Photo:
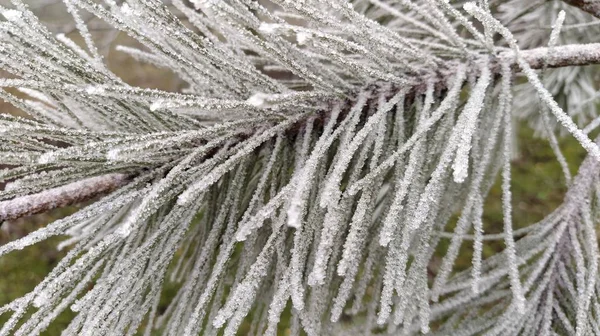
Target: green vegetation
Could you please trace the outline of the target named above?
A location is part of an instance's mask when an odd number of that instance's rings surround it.
[[[0,305],[4,305],[34,289],[66,253],[65,249],[58,251],[56,247],[60,241],[64,240],[64,237],[54,237],[23,250],[14,252],[0,259]],[[46,214],[33,216],[12,222],[3,223],[0,233],[0,244],[19,238],[52,221],[75,212],[76,208],[71,207],[52,211]],[[55,321],[51,325],[42,335],[59,335],[75,314],[67,310]],[[9,319],[8,313],[0,316],[0,326]]]

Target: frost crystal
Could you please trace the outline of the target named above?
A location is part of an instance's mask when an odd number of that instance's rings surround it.
[[[256,93],[254,94],[246,100],[246,103],[253,106],[259,107],[265,104],[265,100],[270,96],[264,93]]]
[[[267,34],[274,34],[279,26],[278,24],[274,24],[268,23],[262,22],[259,27],[259,31],[264,33]]]
[[[22,12],[21,12],[17,10],[13,10],[9,9],[10,10],[6,10],[2,11],[2,15],[9,21],[13,21],[14,22],[20,20],[22,16]]]
[[[482,109],[486,90],[492,77],[491,76],[488,63],[484,63],[480,68],[481,72],[478,80],[474,87],[470,97],[466,104],[460,117],[456,127],[462,127],[459,146],[458,147],[455,160],[453,166],[454,174],[454,182],[461,183],[467,178],[469,162],[469,153],[471,149],[472,136],[476,129],[478,121],[478,116]]]

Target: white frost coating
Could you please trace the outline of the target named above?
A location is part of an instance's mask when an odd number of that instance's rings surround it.
[[[577,322],[576,332],[580,335],[584,333],[586,325],[586,316],[588,313],[590,303],[594,294],[595,289],[597,285],[598,279],[595,275],[598,270],[598,259],[599,255],[598,248],[598,242],[595,229],[589,212],[585,208],[583,211],[583,219],[586,231],[584,234],[586,238],[587,251],[589,252],[591,260],[585,289],[581,294],[582,300],[579,300],[576,318]]]
[[[282,25],[263,22],[264,23],[261,23],[258,30],[266,34],[272,34],[276,32],[276,30]]]
[[[454,181],[458,183],[463,183],[468,174],[469,164],[469,154],[471,150],[473,134],[476,130],[478,122],[478,116],[483,107],[483,101],[488,87],[491,80],[491,73],[489,68],[489,64],[486,62],[480,66],[480,76],[466,105],[463,110],[456,127],[461,127],[462,130],[456,155],[455,160],[452,166]]]
[[[307,43],[312,37],[312,34],[307,32],[299,31],[298,33],[297,31],[296,38],[297,42],[299,45],[303,45]]]
[[[7,9],[9,10],[6,10],[2,11],[2,15],[9,21],[14,22],[16,22],[20,20],[22,16],[22,12],[17,10]]]
[[[459,98],[460,89],[466,76],[466,65],[460,65],[457,70],[452,82],[450,91],[438,107],[426,121],[422,126],[417,129],[405,143],[377,167],[370,172],[364,177],[348,188],[348,194],[353,195],[363,188],[375,178],[382,174],[394,164],[399,157],[414,146],[414,145],[435,123],[439,121],[442,116],[448,112]]]
[[[551,48],[555,46],[557,44],[559,35],[563,26],[566,14],[564,10],[561,10],[558,15],[556,21],[554,25],[549,39],[548,46]]]
[[[544,106],[541,112],[544,126],[551,147],[563,171],[567,185],[571,184],[571,174],[566,160],[561,150],[553,130],[550,126],[547,113],[547,107]],[[547,66],[547,62],[552,58],[553,50],[554,46],[557,44],[559,35],[565,19],[565,13],[562,9],[558,15],[548,42],[548,52],[543,69],[545,70]],[[586,134],[590,133],[585,128],[583,131]]]
[[[62,234],[65,229],[92,216],[97,216],[128,202],[140,195],[137,191],[133,193],[129,193],[107,202],[98,202],[99,204],[95,206],[93,205],[75,214],[52,223],[47,226],[37,230],[22,238],[5,244],[0,247],[0,256],[15,250],[19,250],[55,235]]]
[[[213,6],[220,1],[218,0],[193,0],[191,2],[197,10],[203,8],[209,8]]]
[[[335,162],[334,170],[328,177],[320,197],[319,204],[322,208],[332,206],[337,202],[340,195],[339,184],[341,180],[343,172],[346,170],[347,166],[339,163],[342,161],[350,162],[351,158],[345,157],[341,154],[348,152],[347,146],[348,147],[363,108],[367,102],[369,92],[362,91],[358,96],[348,114],[352,117],[347,128],[344,133],[339,145],[338,153],[336,154],[337,162]],[[360,137],[364,139],[365,134]],[[355,153],[353,150],[351,154]]]
[[[473,247],[472,272],[472,282],[471,286],[474,293],[480,293],[481,270],[483,247],[483,236],[484,232],[483,228],[482,215],[483,206],[482,201],[480,197],[478,197],[475,202],[473,214],[473,226],[474,236]]]
[[[116,235],[121,238],[126,238],[131,234],[133,227],[127,222],[126,222],[118,228],[115,232]]]
[[[311,117],[306,123],[302,138],[298,137],[298,140],[302,139],[300,150],[296,154],[295,162],[295,166],[294,170],[298,172],[302,170],[306,166],[307,162],[307,157],[312,138],[312,134],[314,125],[314,118]],[[295,207],[289,206],[287,213],[288,218],[287,222],[288,226],[298,229],[300,227],[304,211],[301,207]],[[294,179],[294,180],[308,184],[311,179],[304,179],[300,180]],[[300,203],[301,205],[302,199],[296,204]]]
[[[44,153],[38,157],[38,163],[43,164],[49,163],[54,161],[56,160],[55,153],[53,152],[48,152]]]
[[[49,303],[49,296],[47,292],[43,290],[41,291],[40,291],[34,299],[33,303],[34,307],[39,308]]]
[[[121,151],[120,149],[113,149],[108,151],[106,156],[107,160],[111,161],[116,160],[119,158],[119,155]]]
[[[264,221],[272,216],[275,211],[279,208],[288,196],[292,189],[293,184],[289,184],[281,190],[280,190],[278,194],[271,198],[269,202],[262,207],[257,213],[246,222],[240,225],[235,237],[237,241],[245,241],[250,234],[255,230],[260,227],[261,227]]]
[[[315,145],[310,156],[306,161],[302,169],[292,181],[297,185],[290,201],[290,205],[287,211],[288,218],[287,225],[296,228],[300,227],[301,217],[303,215],[309,194],[309,191],[312,185],[309,181],[312,181],[318,163],[331,145],[344,128],[348,118],[341,123],[333,134],[330,134],[332,129],[336,122],[341,108],[337,105],[333,110],[329,121],[324,130],[322,135]]]
[[[346,238],[344,245],[341,259],[338,263],[337,271],[339,275],[344,276],[351,265],[357,263],[356,256],[361,254],[360,249],[364,244],[367,237],[371,221],[377,217],[375,213],[377,207],[376,203],[378,194],[384,190],[382,181],[377,181],[377,183],[369,187],[360,197],[353,215],[350,222],[350,230]],[[385,137],[387,132],[386,119],[382,117],[376,131],[374,129],[374,146],[369,164],[368,169],[372,169],[378,164],[383,153],[386,140]],[[379,106],[385,103],[384,97],[380,97]],[[405,103],[404,97],[398,102],[398,105]]]
[[[366,124],[356,134],[348,145],[340,149],[339,159],[336,163],[333,171],[326,185],[323,194],[321,204],[322,207],[329,206],[334,206],[340,196],[341,193],[339,185],[342,179],[343,174],[347,169],[350,162],[355,152],[364,141],[369,133],[378,123],[380,119],[384,117],[386,113],[390,111],[398,101],[404,97],[404,92],[402,92],[397,94],[384,104],[379,107],[377,112],[367,120]],[[361,107],[363,102],[357,102],[356,106]]]
[[[518,266],[514,239],[513,235],[512,218],[512,196],[510,188],[511,176],[511,164],[510,160],[511,156],[512,122],[511,109],[506,109],[504,120],[504,137],[502,183],[502,195],[504,226],[505,240],[506,248],[505,252],[507,256],[511,288],[518,313],[524,313],[525,309],[526,301],[520,279],[520,275]],[[503,75],[507,77],[510,72],[510,66],[506,63],[502,63],[502,69]]]
[[[276,234],[279,232],[274,230],[263,247],[261,252],[241,283],[237,285],[226,304],[220,310],[213,321],[213,325],[218,328],[224,325],[227,320],[232,316],[238,307],[249,301],[250,306],[257,293],[258,286],[268,269],[272,260],[271,256],[274,252],[274,242]],[[275,224],[276,228],[280,229],[283,223],[284,216],[280,216],[279,223]]]
[[[269,306],[268,311],[265,315],[267,315],[267,327],[264,335],[269,336],[277,336],[277,326],[279,323],[281,314],[286,307],[286,303],[289,297],[289,272],[284,272],[283,279],[277,282],[277,285],[275,289],[271,303]]]
[[[246,103],[253,106],[259,107],[265,104],[265,101],[268,96],[267,94],[263,93],[256,93],[254,94],[246,100]]]
[[[277,137],[275,142],[274,147],[270,155],[269,161],[267,163],[259,180],[259,181],[246,210],[240,222],[243,223],[247,222],[251,215],[261,203],[260,200],[264,198],[264,194],[267,187],[268,181],[271,174],[276,163],[279,158],[282,147],[283,141],[283,135],[279,134]],[[239,225],[238,230],[243,226]]]
[[[558,122],[570,132],[590,154],[600,160],[600,150],[573,121],[563,110],[554,99],[552,95],[544,86],[540,81],[538,76],[523,56],[511,32],[503,26],[495,19],[477,7],[474,3],[471,2],[464,5],[465,10],[475,16],[481,21],[502,35],[513,50],[519,66],[539,95],[541,100],[548,106],[556,118]],[[557,47],[552,54],[556,57],[560,56],[559,49]],[[571,54],[576,54],[576,50],[570,50]],[[541,55],[540,59],[544,59],[545,55]],[[581,48],[587,48],[583,44]],[[535,56],[530,53],[529,56]],[[545,54],[545,49],[542,50]]]
[[[131,16],[135,14],[134,10],[131,7],[128,3],[123,3],[120,8],[122,14],[126,16]]]
[[[480,190],[482,181],[491,157],[493,155],[500,126],[502,124],[504,112],[510,105],[511,92],[510,79],[511,73],[503,73],[497,107],[497,111],[491,112],[494,116],[491,130],[486,133],[488,139],[483,148],[483,153],[474,164],[476,168],[472,179],[469,188],[468,196],[452,235],[450,244],[438,270],[432,289],[432,301],[438,301],[438,293],[440,288],[444,288],[459,254],[459,248],[463,242],[463,238],[472,222],[475,230],[473,262],[472,274],[473,276],[472,287],[478,289],[478,283],[480,279],[480,259],[481,255],[479,250],[480,246],[478,238],[481,230],[481,214],[482,208]]]
[[[247,334],[275,335],[288,320],[290,335],[368,335],[374,333],[413,335],[428,332],[430,322],[439,335],[549,335],[553,332],[600,334],[596,316],[600,306],[596,297],[597,247],[593,218],[599,191],[577,192],[552,217],[518,232],[484,235],[484,196],[497,177],[502,148],[495,144],[505,112],[500,87],[486,89],[483,109],[465,120],[475,97],[473,87],[486,78],[477,67],[488,58],[494,83],[502,62],[509,62],[512,77],[521,67],[503,41],[495,41],[489,23],[474,28],[455,2],[443,0],[291,1],[170,1],[171,6],[158,6],[160,1],[105,1],[105,9],[95,1],[64,0],[84,47],[59,34],[55,39],[20,0],[10,2],[22,17],[2,23],[0,68],[12,78],[1,81],[0,97],[28,114],[28,119],[0,113],[0,160],[0,181],[17,181],[0,192],[0,199],[16,199],[58,185],[116,171],[133,172],[134,180],[64,220],[59,220],[21,239],[0,246],[0,255],[59,235],[70,236],[58,246],[71,246],[66,256],[32,294],[0,308],[9,320],[0,327],[0,335],[24,336],[41,334],[70,305],[78,312],[63,334],[149,335],[159,330],[167,335],[236,335],[243,322],[249,321]],[[83,14],[89,13],[140,42],[138,49],[119,47],[138,61],[162,68],[182,80],[181,93],[128,86],[104,66]],[[562,8],[571,24],[590,21],[576,8],[548,1],[478,0],[483,12],[504,18],[524,48],[558,41],[562,13],[550,35],[549,25]],[[600,32],[600,25],[571,25],[559,38],[568,45],[527,50],[519,54],[534,69],[600,63],[600,45],[584,45]],[[514,252],[528,314],[520,316],[513,301],[515,270],[505,252],[483,259],[483,241],[504,239]],[[571,78],[568,67],[555,77],[571,84],[560,90],[546,82],[548,91],[566,95],[571,102],[583,101],[595,91],[592,80],[578,81],[590,66]],[[474,240],[473,271],[455,272],[459,249]],[[160,295],[167,279],[180,282],[168,308],[159,310]],[[399,113],[380,113],[379,108],[401,91],[407,96],[396,105]],[[448,240],[450,244],[433,280],[427,269]],[[540,23],[533,35],[529,24],[512,29],[513,20]],[[596,112],[590,103],[578,123],[594,119]],[[525,103],[537,110],[535,95],[522,95]],[[461,183],[453,182],[452,160],[457,161],[456,174]],[[98,37],[109,47],[111,31]],[[590,189],[598,181],[590,168]],[[462,89],[466,73],[472,86]],[[297,121],[272,129],[298,116]],[[36,92],[48,95],[52,105]],[[357,323],[342,323],[347,316]],[[458,209],[462,215],[453,227]]]
[[[85,91],[89,94],[92,95],[101,95],[105,93],[106,91],[104,87],[95,85],[91,85],[93,86],[88,86]]]
[[[165,100],[163,99],[159,99],[155,101],[150,105],[150,110],[152,111],[156,111],[162,109],[165,104]]]
[[[56,102],[49,97],[45,94],[39,91],[33,89],[25,88],[18,88],[18,90],[28,95],[45,103],[54,107],[56,107]]]
[[[0,202],[0,220],[7,218],[17,218],[30,213],[38,211],[51,209],[69,204],[73,201],[80,200],[84,200],[102,190],[110,190],[121,185],[127,180],[127,176],[122,174],[108,174],[78,181],[59,187],[43,191],[36,194],[19,197],[13,200],[3,201]]]
[[[246,156],[263,143],[296,122],[305,115],[301,114],[288,119],[258,135],[248,140],[245,145],[236,153],[230,157],[222,164],[217,167],[204,177],[195,183],[179,196],[177,201],[179,205],[184,205],[192,201],[196,196],[214,183],[218,181],[220,177],[233,168],[234,164]]]
[[[384,220],[382,228],[379,237],[379,242],[381,246],[387,246],[393,238],[395,230],[397,226],[403,206],[402,204],[408,191],[410,185],[414,183],[414,177],[415,173],[418,173],[418,165],[422,164],[422,160],[425,153],[423,151],[423,141],[422,139],[416,143],[414,148],[410,155],[409,160],[401,180],[396,182],[397,185],[391,206]],[[433,83],[429,83],[427,93],[426,105],[421,113],[419,122],[423,123],[426,117],[432,102],[433,88]],[[417,127],[421,126],[419,123]]]
[[[347,301],[352,294],[351,290],[355,281],[355,276],[358,271],[362,254],[362,250],[365,244],[371,222],[374,203],[376,200],[376,190],[380,188],[381,184],[379,183],[370,187],[361,195],[350,223],[350,230],[344,244],[341,260],[338,263],[337,272],[339,276],[344,276],[344,280],[340,286],[338,293],[335,299],[330,318],[331,322],[337,322]],[[375,167],[378,163],[385,141],[386,128],[385,117],[379,123],[376,135],[373,153],[369,164],[369,168]],[[380,96],[378,105],[385,104],[385,98]],[[428,90],[428,99],[431,100],[431,90]],[[404,96],[398,103],[401,104],[404,102]]]
[[[347,223],[346,221],[350,214],[353,201],[352,197],[344,197],[334,206],[328,208],[323,221],[314,260],[313,267],[308,277],[308,285],[314,287],[325,284],[329,274],[334,272],[329,265],[333,253],[341,247],[340,231],[344,230]],[[355,181],[367,159],[376,136],[376,132],[370,132],[362,147],[352,168],[348,180],[349,183]],[[355,116],[352,116],[353,123]],[[375,154],[375,149],[372,154]]]

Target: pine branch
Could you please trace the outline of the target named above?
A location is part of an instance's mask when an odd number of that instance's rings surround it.
[[[600,18],[600,1],[594,0],[589,1],[587,0],[562,0],[566,3],[572,6],[577,7],[586,12],[598,18]]]
[[[0,202],[0,223],[6,220],[11,220],[30,215],[41,213],[56,208],[63,207],[83,202],[108,193],[127,183],[129,179],[127,175],[121,174],[108,174],[86,179],[31,195],[27,195],[10,200]]]
[[[298,7],[286,0],[272,0],[273,7],[250,1],[172,1],[173,11],[159,0],[102,2],[74,0],[64,2],[85,45],[48,32],[19,0],[9,9],[1,8],[3,69],[12,75],[0,81],[0,97],[28,114],[34,120],[0,115],[0,162],[11,166],[0,177],[15,182],[0,194],[0,221],[89,200],[93,203],[22,238],[0,245],[0,257],[55,236],[67,237],[58,247],[71,247],[50,274],[28,294],[0,308],[0,314],[12,313],[0,327],[0,335],[39,335],[67,308],[77,313],[64,335],[152,333],[154,328],[168,335],[220,334],[234,336],[247,321],[251,334],[273,335],[290,319],[292,334],[427,334],[433,325],[435,334],[544,335],[560,332],[583,336],[596,326],[597,290],[598,248],[596,229],[599,148],[580,127],[596,116],[593,67],[575,68],[600,63],[600,44],[588,44],[600,31],[585,12],[576,8],[562,9],[542,0],[532,3],[516,0],[466,2],[463,8],[441,0],[388,2],[373,0],[310,0]],[[552,132],[549,115],[590,153],[573,180],[556,142],[552,148],[564,169],[569,191],[562,206],[540,222],[515,231],[511,163],[514,120],[523,116],[546,119],[544,134]],[[139,61],[170,70],[186,84],[179,93],[126,85],[107,66],[86,22],[86,12],[138,41],[144,48],[118,48]],[[502,180],[503,233],[485,232],[484,206],[500,173]],[[472,230],[473,268],[456,274],[466,237]],[[485,240],[504,240],[506,251],[484,258]],[[178,282],[178,290],[165,309],[159,309],[165,283]],[[531,29],[531,21],[552,27],[552,32]],[[358,317],[350,328],[339,320],[346,315]],[[290,318],[281,319],[290,299],[293,307]],[[595,108],[581,112],[572,108],[588,103]],[[512,80],[519,72],[530,85]],[[52,146],[48,141],[72,144],[67,148]],[[571,29],[561,29],[567,14]],[[545,67],[559,68],[543,77]],[[133,180],[129,170],[140,169]]]
[[[15,219],[60,207],[76,204],[105,194],[119,187],[127,182],[127,176],[119,174],[108,174],[59,187],[36,194],[19,197],[8,201],[0,202],[0,221]],[[554,47],[552,51],[552,57],[548,58],[549,48],[539,48],[521,51],[523,57],[533,69],[540,69],[546,66],[552,68],[600,64],[600,43],[592,44],[569,45]],[[492,65],[491,69],[496,74],[500,73],[501,63],[507,61],[511,62],[513,70],[517,72],[520,70],[514,60],[509,61],[513,56],[512,51],[507,51],[500,54],[496,63]],[[437,83],[443,86],[446,82],[446,78],[442,76]]]
[[[591,65],[600,63],[600,43],[592,43],[590,44],[564,45],[551,48],[537,48],[522,51],[522,55],[530,66],[534,69],[542,69],[546,63],[549,68],[555,68],[573,66],[580,66]],[[512,58],[512,52],[506,52],[500,56],[506,59]]]

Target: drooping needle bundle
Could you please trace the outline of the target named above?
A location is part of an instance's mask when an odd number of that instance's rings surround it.
[[[593,6],[571,7],[563,2],[529,1],[361,0],[207,0],[162,2],[157,0],[63,0],[83,43],[50,32],[21,0],[13,0],[10,8],[0,7],[0,66],[8,75],[0,81],[0,97],[28,114],[27,118],[0,113],[0,163],[9,167],[0,171],[0,181],[9,182],[0,193],[0,220],[8,220],[87,200],[94,200],[72,215],[53,222],[23,238],[0,245],[0,256],[55,236],[63,236],[67,254],[32,292],[0,308],[4,322],[0,335],[38,335],[66,309],[77,313],[64,335],[204,335],[223,334],[278,335],[286,327],[294,335],[438,334],[443,335],[600,335],[597,232],[600,147],[587,135],[600,124],[594,104],[592,65],[600,63],[600,44],[589,43],[599,34]],[[569,186],[563,205],[540,221],[518,230],[512,229],[511,160],[514,144],[513,123],[524,116],[549,139]],[[136,40],[143,47],[117,46],[138,61],[168,69],[186,85],[180,93],[130,86],[109,70],[83,15],[89,14]],[[502,184],[503,233],[485,233],[483,217],[485,199],[498,178]],[[556,129],[576,138],[589,155],[573,177],[558,145]],[[460,271],[454,265],[464,245],[472,248],[472,268]],[[552,26],[533,32],[525,26],[527,14],[543,16]],[[485,243],[502,240],[506,249],[490,258],[482,258]],[[164,309],[159,308],[166,283],[177,290]],[[553,89],[575,83],[564,99]],[[589,35],[569,33],[573,28],[588,31]],[[573,67],[583,67],[571,77],[566,77]]]

